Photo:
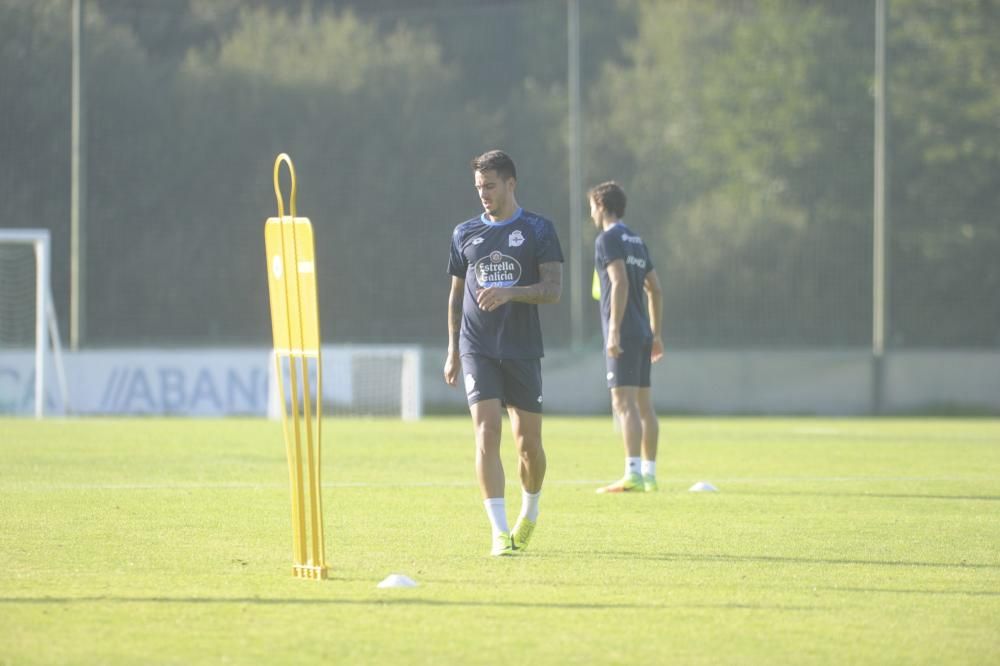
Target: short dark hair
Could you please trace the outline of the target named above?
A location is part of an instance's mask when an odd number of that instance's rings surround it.
[[[619,218],[624,218],[626,207],[626,196],[622,187],[614,181],[606,181],[590,189],[587,195],[591,198],[602,208],[613,215]]]
[[[475,157],[471,162],[472,171],[483,172],[491,170],[495,171],[499,177],[505,180],[512,178],[516,178],[516,168],[512,159],[505,152],[498,150],[492,150]]]

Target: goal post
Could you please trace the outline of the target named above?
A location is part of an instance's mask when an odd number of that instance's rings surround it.
[[[333,417],[386,417],[417,421],[423,416],[423,399],[421,387],[422,352],[419,346],[374,344],[370,345],[324,345],[322,349],[324,383],[323,394],[323,413]],[[274,358],[272,350],[268,388],[268,416],[273,419],[281,419],[281,409]]]
[[[33,411],[35,418],[42,418],[45,413],[47,395],[47,357],[51,349],[52,367],[57,383],[62,410],[68,413],[68,394],[57,319],[51,293],[51,252],[50,232],[46,229],[0,229],[0,349],[32,349],[34,356],[34,384]],[[29,269],[33,262],[34,270]]]

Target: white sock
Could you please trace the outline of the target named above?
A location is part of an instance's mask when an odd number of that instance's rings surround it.
[[[484,506],[491,524],[493,534],[494,538],[498,534],[503,533],[505,534],[510,532],[507,522],[504,497],[498,498],[489,498],[484,500]]]
[[[640,474],[640,457],[627,457],[626,460],[625,475],[627,476]]]
[[[539,505],[540,491],[533,494],[522,489],[522,504],[520,516],[536,523],[539,511]]]
[[[642,475],[645,477],[651,477],[655,478],[656,474],[656,462],[648,460],[642,460],[641,465]]]

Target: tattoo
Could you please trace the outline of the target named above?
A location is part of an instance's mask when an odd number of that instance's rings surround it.
[[[454,349],[458,348],[463,308],[464,282],[457,285],[454,282],[450,291],[449,300],[449,317],[448,321],[449,343]]]
[[[513,299],[521,302],[537,304],[556,303],[560,300],[562,285],[562,262],[547,262],[539,265],[540,279],[538,283],[526,288],[526,292]]]

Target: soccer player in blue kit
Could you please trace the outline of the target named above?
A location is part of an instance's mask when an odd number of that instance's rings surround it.
[[[537,304],[558,303],[561,294],[563,254],[552,221],[520,208],[515,196],[516,168],[509,155],[495,149],[472,159],[475,186],[485,212],[457,226],[453,233],[448,269],[451,279],[448,321],[449,341],[443,376],[448,385],[457,385],[461,374],[474,427],[476,446],[476,473],[492,531],[492,556],[510,555],[527,547],[537,521],[539,499],[547,464],[542,442],[542,391],[541,362],[543,347]],[[502,409],[506,406],[518,454],[522,499],[521,512],[512,530],[508,527],[504,499],[505,477],[500,455]]]
[[[608,387],[611,392],[613,410],[621,426],[626,457],[625,474],[620,480],[598,489],[597,493],[650,492],[657,490],[656,471],[659,425],[652,403],[650,375],[651,363],[659,361],[663,355],[661,329],[662,289],[646,244],[623,221],[626,204],[625,192],[616,182],[610,181],[595,186],[588,193],[591,217],[599,233],[595,241],[595,264],[600,282],[600,310],[604,337]]]

